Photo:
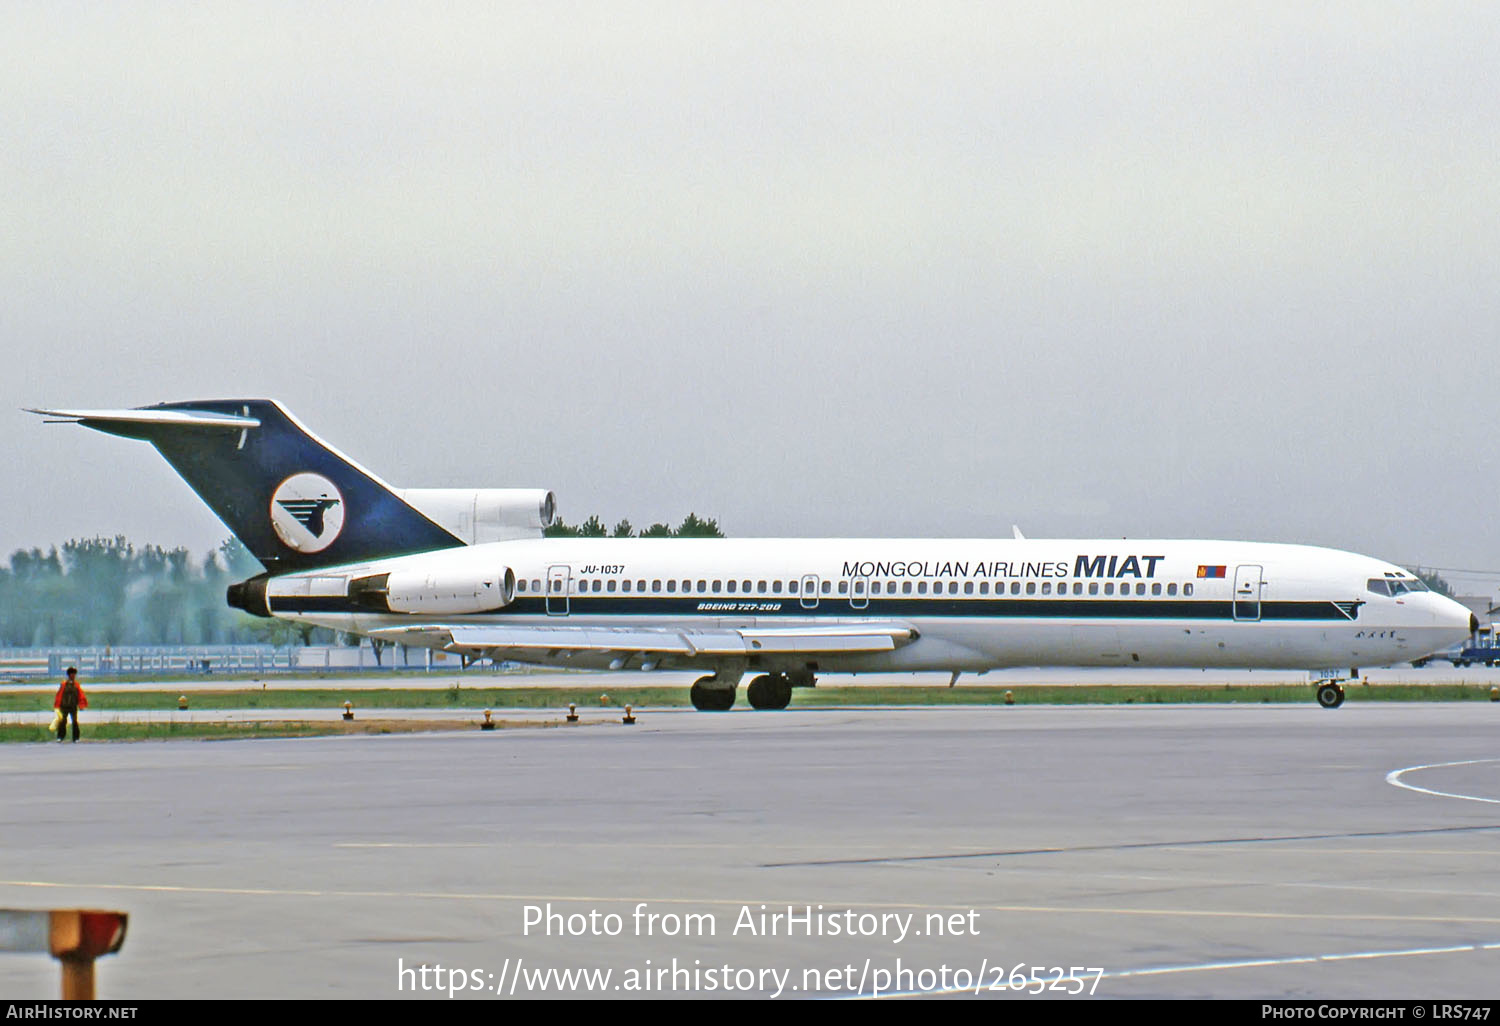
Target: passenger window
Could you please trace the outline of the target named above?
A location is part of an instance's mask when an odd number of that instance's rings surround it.
[[[949,594],[958,594],[958,581],[953,581],[949,583],[948,588]]]
[[[902,583],[902,590],[903,594],[912,594],[913,582],[907,580]]]
[[[1114,594],[1114,586],[1113,582],[1106,582],[1104,585],[1104,595],[1109,596]]]
[[[637,590],[644,593],[646,590],[646,581],[643,579],[637,581]]]
[[[1021,585],[1019,581],[1012,581],[1010,587],[1010,593],[1013,595],[1019,595],[1021,592]]]
[[[1044,595],[1050,595],[1052,590],[1052,585],[1050,581],[1046,582],[1043,582],[1041,588],[1041,593]]]
[[[780,594],[782,590],[782,581],[778,579],[772,581],[772,592],[775,594]]]
[[[1026,583],[1026,594],[1031,595],[1036,594],[1036,582],[1031,581]]]
[[[593,592],[597,593],[601,591],[603,582],[600,580],[595,580],[593,583]]]
[[[683,593],[690,593],[692,589],[692,583],[689,579],[682,581],[682,589]]]
[[[1073,595],[1083,595],[1083,586],[1082,582],[1073,582]]]
[[[651,589],[653,593],[659,593],[662,589],[662,581],[653,578]]]
[[[865,591],[865,582],[862,580],[856,580],[854,583],[854,593],[857,595],[863,595]]]
[[[985,581],[979,582],[979,594],[984,595],[988,595],[989,591],[989,582]]]
[[[964,584],[964,594],[973,594],[974,588],[974,582],[970,581],[966,581]]]
[[[747,594],[751,592],[751,580],[744,580],[742,583],[742,591]]]
[[[613,579],[607,581],[606,590],[611,593],[615,592],[617,588],[617,582]]]
[[[830,581],[825,580],[822,583],[821,590],[824,595],[831,594],[832,586]]]
[[[1194,589],[1194,584],[1190,582],[1183,585],[1183,594],[1186,596],[1192,596]]]
[[[924,595],[927,593],[927,582],[923,581],[924,582],[918,582],[917,587],[917,593]]]
[[[1151,586],[1151,594],[1154,596],[1160,596],[1162,593],[1162,587],[1160,583],[1153,583]]]
[[[1136,585],[1136,594],[1143,597],[1146,593],[1146,586],[1143,582]]]
[[[714,580],[713,583],[712,590],[716,593],[722,592],[722,580]],[[703,590],[700,586],[700,591]]]
[[[516,589],[520,592],[525,592],[527,589],[527,581],[524,579],[522,579],[517,582],[518,587]]]
[[[707,581],[700,579],[697,583],[697,591],[704,594],[707,590]]]
[[[795,580],[789,580],[787,583],[787,590],[789,594],[798,594],[800,581]]]
[[[532,590],[533,592],[541,590],[541,585],[539,579],[533,579],[532,584]]]
[[[676,579],[666,581],[666,589],[668,593],[676,593]]]
[[[757,582],[757,591],[762,594],[767,593],[767,583],[764,579]]]
[[[1167,586],[1167,596],[1175,596],[1177,593],[1177,583],[1169,583]]]
[[[728,581],[727,589],[728,593],[732,594],[736,593],[737,587],[737,582],[733,580]]]
[[[848,581],[840,581],[838,585],[838,592],[842,595],[848,593]]]
[[[1099,586],[1097,582],[1090,581],[1088,587],[1088,595],[1097,595],[1099,591]]]
[[[881,594],[881,582],[877,581],[873,581],[871,584],[871,594],[876,595]]]

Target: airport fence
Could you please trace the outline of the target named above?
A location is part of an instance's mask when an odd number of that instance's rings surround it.
[[[446,669],[459,665],[458,657],[402,646],[387,646],[377,653],[371,645],[329,646],[283,647],[268,645],[139,646],[65,646],[34,648],[0,648],[0,679],[61,676],[66,667],[75,666],[86,676],[155,674],[272,673],[326,670],[361,670],[376,671]]]

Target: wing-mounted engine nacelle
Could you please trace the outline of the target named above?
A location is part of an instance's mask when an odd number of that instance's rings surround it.
[[[515,576],[511,568],[493,568],[486,570],[462,571],[434,574],[417,571],[397,571],[358,578],[349,582],[348,597],[356,605],[378,612],[448,615],[475,614],[493,611],[510,603],[515,597]]]
[[[407,489],[399,493],[402,500],[467,544],[481,544],[490,542],[539,537],[544,528],[552,525],[556,516],[556,502],[552,492],[541,489]]]

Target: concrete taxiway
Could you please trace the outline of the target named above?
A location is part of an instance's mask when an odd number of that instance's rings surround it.
[[[536,996],[531,971],[610,968],[607,995],[630,978],[691,987],[690,972],[729,966],[735,987],[794,996],[930,989],[942,980],[985,988],[1016,966],[1102,968],[1098,996],[1494,998],[1500,987],[1500,705],[1352,704],[1333,712],[1307,706],[910,709],[648,714],[635,726],[291,740],[0,746],[0,907],[116,907],[132,913],[125,951],[99,964],[99,993],[105,997],[436,996],[434,967],[465,972],[464,984]],[[47,959],[0,955],[0,994],[52,996],[58,971]],[[758,918],[790,907],[824,932],[808,930]],[[561,925],[526,927],[550,906]],[[828,935],[835,919],[861,933]],[[553,980],[549,993],[582,990]],[[679,934],[692,913],[697,935]]]

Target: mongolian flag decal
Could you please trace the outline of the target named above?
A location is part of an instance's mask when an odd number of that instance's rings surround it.
[[[1224,578],[1226,575],[1226,566],[1222,565],[1199,565],[1197,569],[1197,578]]]

